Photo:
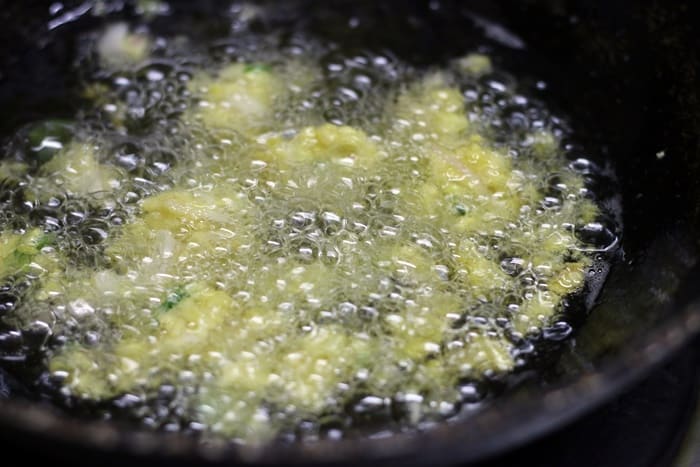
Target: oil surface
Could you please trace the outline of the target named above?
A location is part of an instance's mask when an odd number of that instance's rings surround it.
[[[525,94],[518,80],[475,45],[438,66],[407,62],[389,49],[356,48],[318,38],[312,31],[263,28],[272,13],[260,6],[236,3],[227,12],[231,30],[222,37],[201,38],[196,27],[156,34],[158,19],[170,9],[165,3],[139,3],[144,16],[133,22],[110,21],[80,37],[75,55],[85,106],[73,119],[36,122],[20,129],[5,145],[0,196],[1,313],[0,356],[36,392],[69,409],[94,417],[132,420],[145,428],[200,433],[257,443],[273,438],[294,439],[340,438],[368,425],[380,430],[422,429],[475,409],[554,342],[564,341],[586,307],[570,305],[593,293],[605,272],[605,258],[617,245],[616,231],[592,190],[599,174],[593,162],[573,156],[566,141],[576,134],[541,103]]]

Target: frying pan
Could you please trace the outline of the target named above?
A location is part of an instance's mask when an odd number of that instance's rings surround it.
[[[506,451],[568,423],[614,396],[685,346],[700,328],[700,272],[698,265],[700,213],[700,46],[693,19],[699,13],[695,2],[554,0],[460,2],[430,1],[294,1],[274,4],[274,17],[283,22],[301,24],[323,37],[361,47],[379,43],[419,66],[438,63],[473,47],[471,31],[480,30],[489,46],[508,59],[509,70],[541,78],[548,85],[544,99],[571,120],[586,149],[584,156],[599,165],[614,169],[616,180],[598,188],[620,194],[613,201],[621,206],[622,246],[592,311],[538,378],[527,378],[491,403],[486,410],[424,432],[332,442],[323,441],[291,446],[274,445],[262,450],[213,443],[202,445],[178,435],[139,431],[112,424],[69,418],[39,401],[25,401],[7,373],[0,373],[0,440],[31,455],[70,460],[73,464],[142,465],[164,462],[174,465],[251,463],[418,465],[474,462]],[[0,132],[4,137],[23,123],[50,115],[71,115],[78,107],[71,93],[74,78],[68,73],[75,34],[94,25],[100,20],[87,14],[91,3],[65,2],[62,15],[49,16],[49,2],[19,2],[0,6],[0,106],[3,110]],[[158,20],[163,30],[177,29],[177,16],[208,18],[208,29],[225,33],[228,19],[219,15],[221,3],[171,2],[171,16]],[[131,9],[128,3],[115,14],[128,16]],[[350,17],[361,19],[350,28]]]

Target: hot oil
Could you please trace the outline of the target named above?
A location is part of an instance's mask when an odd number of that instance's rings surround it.
[[[159,17],[143,33],[151,41],[149,56],[126,66],[104,66],[96,48],[104,28],[83,35],[77,56],[87,105],[72,121],[44,123],[40,146],[30,138],[37,125],[21,129],[8,143],[4,158],[27,165],[2,183],[3,229],[25,234],[39,228],[37,260],[2,284],[0,358],[36,395],[89,418],[129,420],[142,427],[228,437],[254,443],[273,438],[308,440],[354,436],[361,430],[399,431],[429,428],[434,422],[463,418],[506,389],[523,372],[553,354],[591,307],[618,244],[618,228],[592,187],[607,180],[605,174],[566,142],[577,135],[514,77],[499,69],[497,49],[481,38],[459,54],[482,48],[491,53],[495,71],[468,70],[457,58],[429,66],[384,46],[357,46],[319,38],[311,28],[273,27],[274,14],[247,4],[230,9],[231,32],[223,38],[189,37],[179,31],[201,31],[197,20],[174,19],[179,33],[158,36]],[[467,219],[501,199],[477,191],[433,198],[423,189],[432,158],[444,157],[449,170],[452,156],[434,156],[450,144],[427,128],[430,118],[398,115],[402,96],[431,87],[436,82],[438,100],[450,89],[460,94],[471,134],[483,135],[484,147],[502,154],[537,199],[507,222],[497,218],[456,232],[444,219]],[[259,73],[283,76],[286,90],[275,98],[270,117],[260,129],[212,127],[196,115],[212,84],[209,76],[239,61],[244,77]],[[563,298],[555,318],[523,327],[517,324],[525,303],[548,293],[548,268],[531,260],[537,252],[523,240],[543,231],[569,238],[561,256],[579,254],[587,275],[584,290]],[[367,136],[361,141],[382,161],[355,171],[326,161],[312,167],[302,158],[278,170],[271,140],[282,149],[322,123],[353,127]],[[129,248],[128,241],[140,239],[128,227],[148,217],[144,202],[175,190],[198,194],[203,211],[174,211],[188,220],[170,231],[145,230],[158,251]],[[37,158],[53,158],[74,140],[95,149],[94,185],[43,169]],[[508,346],[508,362],[468,370],[443,360],[482,339]],[[168,335],[162,328],[188,299],[218,307],[221,294],[232,311],[210,328],[205,344],[196,341],[197,331],[210,324],[189,315],[182,324],[172,317]],[[469,285],[475,264],[459,262],[470,254],[496,266],[505,286]],[[560,214],[568,204],[587,201],[599,212],[579,224]],[[189,348],[161,351],[176,330],[194,336]],[[215,226],[219,235],[210,248],[197,248],[202,224]],[[107,385],[71,383],[73,366]],[[373,19],[354,16],[345,27],[352,31]],[[235,208],[211,217],[221,199]]]

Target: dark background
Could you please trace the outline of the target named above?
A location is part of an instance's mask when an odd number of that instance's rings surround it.
[[[459,464],[459,460],[503,451],[524,440],[532,441],[543,431],[559,429],[562,422],[579,415],[605,399],[613,401],[593,415],[581,419],[574,425],[502,459],[498,465],[519,465],[528,459],[536,465],[666,465],[675,455],[695,404],[697,387],[697,345],[683,348],[672,361],[666,359],[691,330],[687,317],[698,312],[684,307],[698,297],[697,253],[700,210],[700,72],[697,2],[546,0],[457,2],[340,0],[331,2],[298,1],[278,2],[279,17],[294,18],[293,11],[309,12],[298,20],[336,40],[346,34],[347,15],[361,10],[364,20],[351,37],[359,43],[378,40],[403,50],[414,63],[439,62],[464,49],[466,41],[464,8],[504,25],[528,44],[527,60],[519,60],[519,53],[502,49],[512,68],[538,74],[548,83],[547,96],[565,115],[574,116],[578,132],[585,140],[589,158],[614,165],[623,199],[624,250],[593,313],[576,337],[577,345],[556,363],[543,389],[572,384],[570,409],[565,416],[543,415],[531,421],[513,415],[532,412],[513,409],[538,405],[533,390],[499,408],[480,434],[464,430],[415,447],[414,462]],[[100,22],[94,18],[61,26],[59,35],[46,30],[49,2],[5,2],[0,2],[0,135],[6,135],[22,124],[48,115],[71,116],[79,106],[71,73],[72,33]],[[58,455],[72,458],[72,464],[138,462],[134,457],[57,446],[48,441],[15,431],[12,421],[1,419],[5,451],[22,452],[22,458],[48,461]],[[220,2],[171,2],[182,14],[213,15]],[[593,391],[575,385],[588,375],[603,375],[603,386]],[[227,17],[213,20],[211,28],[226,28]],[[614,398],[623,387],[635,387],[620,398]],[[81,2],[66,2],[65,10],[82,6]],[[671,340],[667,329],[676,330],[681,337]],[[672,362],[649,374],[661,361]],[[141,458],[144,465],[158,460]],[[638,377],[652,374],[640,384]]]

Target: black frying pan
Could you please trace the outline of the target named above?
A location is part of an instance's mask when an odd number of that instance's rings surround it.
[[[502,52],[514,74],[521,72],[544,79],[549,85],[546,96],[549,103],[571,118],[588,151],[587,156],[601,165],[611,164],[618,176],[617,187],[600,187],[621,193],[623,236],[623,249],[590,316],[575,333],[575,346],[566,346],[542,377],[526,380],[483,411],[459,423],[442,426],[423,434],[396,435],[388,438],[272,447],[260,452],[223,446],[205,446],[171,435],[138,432],[111,425],[68,419],[43,405],[23,402],[5,373],[0,375],[0,439],[16,448],[42,446],[43,455],[57,456],[79,464],[145,464],[166,460],[171,464],[230,463],[239,461],[338,464],[431,464],[476,461],[505,451],[556,428],[609,399],[683,347],[700,328],[700,275],[697,269],[700,210],[700,72],[698,35],[694,30],[698,7],[692,2],[587,1],[583,0],[504,1],[463,2],[369,1],[297,1],[276,3],[277,21],[302,25],[318,34],[356,46],[383,44],[419,66],[439,62],[473,47],[470,32],[494,22],[508,29],[489,31],[493,47]],[[72,78],[67,73],[74,34],[95,24],[96,19],[79,19],[48,31],[48,4],[23,2],[0,7],[3,29],[0,34],[0,133],[4,136],[23,123],[59,111],[69,115],[76,110],[71,95]],[[171,2],[173,17],[160,27],[175,29],[178,14],[207,18],[208,29],[225,33],[228,24],[216,13],[219,3]],[[351,14],[362,18],[359,28],[350,31],[347,20]],[[88,4],[66,1],[66,10],[79,12]],[[129,7],[116,15],[129,15]]]

